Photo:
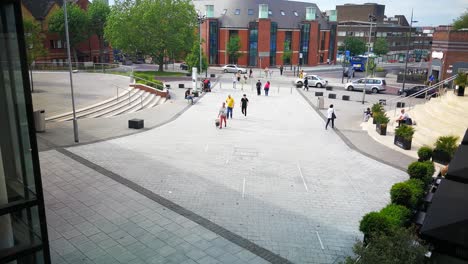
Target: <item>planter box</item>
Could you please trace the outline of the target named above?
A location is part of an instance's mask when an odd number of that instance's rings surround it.
[[[375,72],[375,77],[386,77],[387,73],[388,72],[385,71],[381,72]]]
[[[315,92],[315,96],[323,96],[323,92]]]
[[[406,150],[410,150],[411,148],[411,146],[412,140],[406,140],[403,138],[395,135],[394,142],[395,145],[401,148]]]
[[[210,74],[210,78],[215,78],[216,75],[214,74]]]
[[[386,135],[387,129],[387,124],[376,124],[376,130],[379,134],[380,135]]]
[[[457,90],[457,95],[460,96],[464,96],[465,90],[465,86],[459,86]]]
[[[435,149],[432,154],[432,161],[435,162],[445,165],[449,164],[451,160],[450,154],[444,151],[439,150]]]
[[[184,84],[178,84],[178,88],[185,88]]]
[[[350,99],[350,96],[346,95],[343,95],[342,98],[342,100],[347,101],[351,100]]]
[[[330,93],[328,96],[329,99],[336,99],[336,94],[334,94]]]
[[[328,91],[332,91],[333,89],[333,87],[329,86],[327,86],[326,89]]]
[[[128,120],[128,127],[131,128],[136,129],[140,129],[144,128],[144,120],[142,119],[130,119],[132,120]]]

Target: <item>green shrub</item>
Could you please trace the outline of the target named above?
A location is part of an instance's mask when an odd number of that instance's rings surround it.
[[[381,112],[374,114],[374,120],[375,120],[377,124],[388,124],[388,123],[390,120],[386,114],[387,113]]]
[[[410,186],[405,182],[401,182],[393,185],[390,191],[391,198],[391,202],[394,204],[401,205],[411,208],[412,206],[412,190]]]
[[[411,216],[411,210],[405,207],[405,206],[394,204],[389,204],[380,211],[380,214],[385,217],[389,219],[392,226],[392,228],[402,227],[406,225],[409,221]]]
[[[373,104],[371,108],[371,112],[374,114],[378,113],[382,113],[384,110],[383,106],[379,103],[374,103],[376,104]]]
[[[395,135],[403,138],[406,140],[411,140],[413,136],[414,132],[414,128],[411,126],[406,125],[402,124],[401,126],[396,129],[395,130]]]
[[[382,67],[377,67],[375,71],[378,72],[383,72],[386,70]]]
[[[377,234],[382,233],[387,234],[391,232],[392,226],[391,220],[387,217],[378,212],[370,212],[364,216],[360,222],[359,229],[360,231],[364,233],[365,237],[370,237]]]
[[[429,161],[421,162],[417,161],[412,163],[408,166],[408,167],[407,171],[411,179],[418,179],[424,182],[424,183],[428,183],[431,179],[434,172],[435,171],[433,163]]]
[[[424,146],[420,148],[417,153],[419,158],[419,161],[427,161],[431,159],[432,157],[432,155],[433,149],[427,146]]]
[[[444,151],[449,154],[452,159],[453,156],[458,146],[457,147],[457,142],[459,138],[458,136],[442,136],[438,138],[435,144],[435,148],[434,150]]]
[[[411,200],[411,202],[412,208],[416,208],[416,207],[423,196],[424,194],[425,187],[425,183],[422,181],[418,179],[410,179],[406,181],[406,182],[408,186],[411,190],[412,195]]]

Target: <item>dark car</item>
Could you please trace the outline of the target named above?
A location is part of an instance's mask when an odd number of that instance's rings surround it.
[[[425,98],[426,94],[426,92],[422,92],[420,91],[422,91],[428,87],[423,85],[419,85],[409,88],[401,89],[398,91],[398,95],[401,95],[405,97],[407,96],[411,96],[412,95],[420,92],[422,93],[415,96],[417,98]],[[434,89],[427,91],[427,93],[428,96],[430,96],[434,97],[436,94],[436,89]]]
[[[180,69],[183,70],[188,70],[188,65],[184,62],[180,64]]]

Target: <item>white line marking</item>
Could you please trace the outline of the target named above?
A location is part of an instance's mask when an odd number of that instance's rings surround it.
[[[227,159],[226,162],[227,165],[229,163],[229,159]]]
[[[301,177],[305,188],[307,192],[309,192],[308,187],[303,176],[301,168],[299,164],[299,162],[297,162],[297,166]]]
[[[316,234],[321,246],[322,250],[324,250],[324,246],[321,239],[319,234],[317,230],[316,233]]]
[[[242,196],[243,200],[245,196],[245,191],[246,179],[244,175],[243,182]]]
[[[208,143],[205,147],[204,152],[206,153],[208,150]]]

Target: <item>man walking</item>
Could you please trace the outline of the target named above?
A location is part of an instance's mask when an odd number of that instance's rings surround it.
[[[257,84],[256,82],[257,95],[261,96],[259,95],[261,95],[261,90],[262,84],[260,80],[258,80]]]
[[[308,91],[309,90],[308,81],[308,77],[305,77],[304,80],[304,84],[303,82],[304,87],[305,88],[303,89]]]
[[[241,100],[241,104],[242,114],[246,115],[245,116],[247,115],[247,111],[248,101],[249,101],[246,96],[246,94],[244,94],[242,99]]]
[[[227,110],[227,119],[229,119],[229,116],[232,120],[233,109],[234,105],[234,101],[233,97],[230,96],[232,95],[228,95],[227,100],[226,98]]]
[[[284,70],[283,65],[281,65],[279,69],[280,69],[280,73],[281,77],[283,73],[283,68]]]

